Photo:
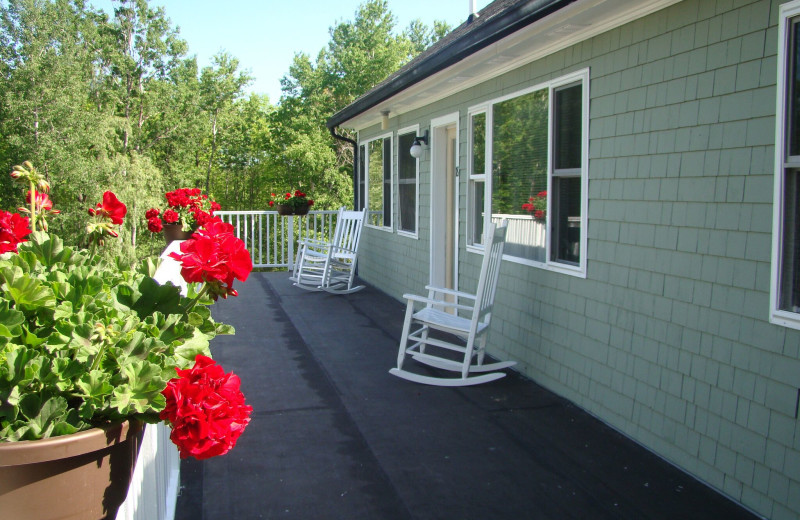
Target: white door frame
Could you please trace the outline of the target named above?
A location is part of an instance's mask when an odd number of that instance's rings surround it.
[[[441,245],[441,237],[445,237],[445,228],[447,221],[447,209],[446,205],[447,187],[446,183],[447,177],[444,173],[447,163],[447,128],[454,126],[456,131],[453,197],[451,220],[453,227],[453,242],[451,246],[453,250],[453,289],[458,289],[459,191],[458,169],[459,165],[460,120],[458,111],[431,120],[430,129],[430,164],[431,186],[430,209],[430,284],[445,287],[445,249]]]

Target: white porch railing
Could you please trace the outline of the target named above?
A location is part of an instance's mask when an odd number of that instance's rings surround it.
[[[516,243],[534,247],[544,248],[546,245],[546,227],[544,219],[538,220],[533,218],[529,215],[503,214],[492,214],[492,222],[498,224],[505,219],[508,221],[508,227],[506,239],[507,242]]]
[[[541,262],[545,262],[546,250],[546,225],[544,220],[537,220],[528,215],[500,214],[492,214],[492,222],[498,224],[504,219],[508,221],[508,226],[506,238],[505,254],[533,260]]]
[[[281,216],[275,211],[218,211],[214,214],[224,221],[231,223],[236,228],[236,236],[244,241],[251,256],[254,267],[284,267],[293,269],[298,240],[308,237],[320,239],[329,239],[335,228],[337,211],[311,211],[305,216]]]
[[[116,520],[174,520],[179,484],[180,461],[178,449],[170,440],[170,428],[162,423],[146,425],[142,442],[126,499],[117,512]]]

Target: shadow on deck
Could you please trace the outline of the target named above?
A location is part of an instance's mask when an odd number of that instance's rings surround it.
[[[291,286],[286,272],[255,273],[238,288],[241,296],[218,302],[212,309],[217,320],[236,326],[237,335],[213,340],[213,357],[241,377],[243,391],[254,410],[251,423],[231,454],[202,462],[187,459],[181,465],[181,490],[176,515],[177,520],[270,519],[593,519],[754,519],[753,515],[599,422],[573,405],[518,374],[481,386],[461,388],[428,387],[401,380],[388,374],[395,361],[405,305],[372,288],[345,297],[306,292]]]

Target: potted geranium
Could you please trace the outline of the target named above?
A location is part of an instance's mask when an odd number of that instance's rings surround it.
[[[181,188],[165,193],[167,204],[165,208],[151,208],[147,210],[145,216],[149,230],[154,233],[164,232],[164,236],[168,243],[176,239],[188,239],[193,232],[213,217],[215,211],[220,210],[220,205],[198,188]]]
[[[211,358],[209,341],[218,334],[233,334],[232,327],[214,321],[208,307],[219,296],[235,295],[233,279],[245,280],[252,268],[250,256],[229,225],[212,218],[172,256],[181,264],[181,274],[189,284],[186,297],[172,284],[159,285],[152,277],[158,264],[150,259],[134,269],[119,260],[105,260],[99,249],[106,238],[116,236],[128,209],[112,192],[106,192],[101,202],[89,210],[91,219],[87,226],[90,248],[67,247],[57,235],[45,233],[42,178],[29,163],[16,167],[12,176],[30,185],[30,217],[0,210],[0,453],[0,516],[12,518],[113,518],[127,490],[130,471],[121,470],[125,461],[134,461],[140,424],[166,421],[182,458],[192,456],[201,459],[229,452],[248,423],[251,408],[245,404],[236,375],[226,374]]]
[[[536,195],[529,198],[527,202],[522,204],[522,209],[529,212],[534,219],[543,220],[546,218],[547,204],[547,191],[541,191]]]
[[[303,215],[307,214],[314,201],[307,196],[307,194],[299,190],[288,191],[284,194],[271,193],[271,198],[269,201],[269,206],[274,207],[280,215]]]

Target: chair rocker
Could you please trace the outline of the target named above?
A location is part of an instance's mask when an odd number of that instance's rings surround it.
[[[335,294],[348,294],[363,289],[364,285],[353,287],[357,261],[357,251],[366,211],[350,211],[340,208],[337,218],[333,239],[329,242],[308,238],[301,240],[299,244],[299,253],[291,279],[297,287],[311,291],[325,291]]]
[[[414,382],[439,386],[468,386],[492,381],[505,377],[505,373],[495,371],[515,365],[515,361],[509,361],[484,364],[485,349],[505,241],[507,221],[498,226],[491,224],[486,234],[485,251],[476,293],[472,294],[427,285],[428,297],[405,294],[407,301],[405,320],[398,353],[397,368],[392,368],[389,372],[394,375]],[[439,369],[460,372],[460,377],[440,377],[426,376],[402,369],[407,354],[417,361]],[[454,341],[443,339],[454,336]],[[412,331],[412,325],[418,328]]]

